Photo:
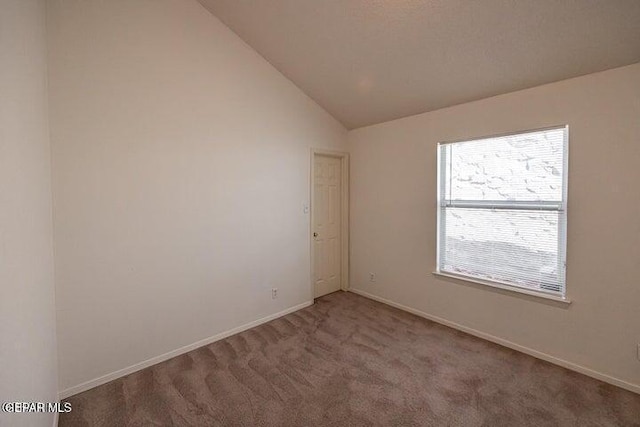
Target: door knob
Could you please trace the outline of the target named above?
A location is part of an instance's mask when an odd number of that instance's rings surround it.
[[[313,234],[314,237],[317,237],[318,235],[317,231],[316,233],[315,231]]]

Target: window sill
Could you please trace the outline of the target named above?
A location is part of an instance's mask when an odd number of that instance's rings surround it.
[[[550,300],[569,305],[572,301],[564,297],[539,292],[502,284],[495,282],[487,281],[466,276],[449,273],[435,271],[431,274],[435,275],[458,280],[487,286],[508,291],[527,295],[543,299]]]

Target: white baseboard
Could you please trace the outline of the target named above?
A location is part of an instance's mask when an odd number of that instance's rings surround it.
[[[349,291],[365,297],[388,305],[438,323],[495,343],[532,356],[602,381],[617,386],[635,393],[640,394],[640,385],[634,384],[562,359],[512,342],[496,336],[444,319],[392,301],[358,289],[351,288]]]
[[[68,388],[59,392],[59,397],[61,400],[111,381],[156,364],[228,337],[304,308],[313,304],[313,301],[308,301],[279,312],[226,331],[171,351],[166,353],[146,360],[116,371],[85,382]]]

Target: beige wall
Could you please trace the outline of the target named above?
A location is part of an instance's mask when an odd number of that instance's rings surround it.
[[[640,362],[637,357],[637,347],[640,342],[640,88],[640,64],[629,66],[364,128],[348,133],[351,156],[351,198],[352,287],[515,344],[533,349],[626,382],[640,391]],[[443,141],[549,126],[559,124],[570,125],[567,292],[573,304],[566,306],[487,287],[440,279],[431,274],[436,265],[436,143]],[[368,272],[376,272],[376,283],[369,283]]]
[[[50,0],[48,10],[57,304],[61,390],[71,390],[84,383],[310,300],[308,220],[302,209],[309,196],[309,147],[344,149],[347,131],[193,0]],[[640,382],[640,363],[635,356],[639,337],[640,203],[635,186],[640,182],[640,65],[635,65],[352,131],[348,136],[352,160],[351,192],[352,286],[369,293],[638,386]],[[435,144],[441,141],[566,123],[570,125],[568,293],[574,304],[565,306],[503,291],[435,278]],[[46,212],[46,177],[46,159],[39,156],[37,174],[39,208],[28,212]],[[16,216],[6,229],[10,236],[20,232],[17,222],[30,220]],[[41,240],[42,273],[47,278],[46,242]],[[13,161],[0,174],[26,172]],[[14,188],[2,188],[2,196],[17,197]],[[279,299],[271,300],[271,287],[279,287]],[[46,129],[41,132],[39,149],[44,149]],[[368,282],[368,272],[376,273],[376,283]],[[52,334],[38,346],[55,341]],[[28,132],[38,132],[39,126],[28,126]]]
[[[0,341],[0,401],[57,401],[57,380],[52,240],[50,153],[47,119],[45,18],[45,5],[43,0],[0,0]],[[0,425],[23,426],[51,426],[54,414],[9,414],[0,412]]]
[[[48,4],[51,130],[53,161],[57,307],[61,391],[310,300],[309,217],[302,209],[309,196],[310,147],[346,149],[346,130],[194,0],[51,0]],[[271,287],[279,288],[278,299],[271,300]]]

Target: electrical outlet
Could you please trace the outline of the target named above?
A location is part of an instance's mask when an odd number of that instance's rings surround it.
[[[376,277],[375,273],[371,272],[369,274],[369,280],[370,282],[374,282],[376,281]]]
[[[640,362],[640,343],[638,343],[637,348],[637,357]]]
[[[276,288],[272,288],[272,299],[277,299],[278,293],[278,289]]]

